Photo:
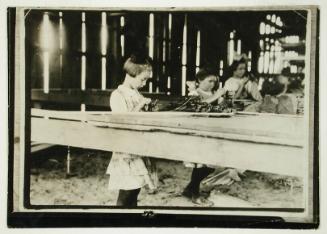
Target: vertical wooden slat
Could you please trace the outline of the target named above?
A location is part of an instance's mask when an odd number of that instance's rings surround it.
[[[252,56],[251,71],[253,72],[257,71],[257,67],[259,55],[260,55],[259,40],[260,40],[259,29],[260,22],[262,18],[265,15],[260,12],[257,13],[259,14],[254,14],[251,12],[241,12],[239,17],[243,19],[244,18],[250,19],[248,20],[242,20],[239,22],[238,33],[239,37],[242,41],[242,53],[248,54],[248,51],[252,51]],[[248,36],[251,35],[250,37]]]
[[[163,61],[162,57],[163,51],[163,15],[161,14],[156,13],[155,16],[155,26],[154,51],[154,70],[153,74],[154,74],[153,78],[154,88],[154,92],[161,92],[162,90],[163,84],[162,79],[163,81],[163,73],[162,69],[163,65]]]
[[[133,53],[138,53],[146,55],[148,54],[148,44],[147,46],[148,40],[147,41],[148,35],[148,23],[149,15],[141,12],[136,13],[132,12],[134,13],[129,13],[128,17],[126,21],[125,36],[126,44],[125,42],[126,48],[125,46],[126,51],[125,55],[128,57],[129,56]]]
[[[101,29],[100,36],[101,54],[101,90],[105,90],[107,85],[106,82],[107,77],[106,60],[107,52],[108,36],[107,17],[107,16],[106,12],[101,12]]]
[[[86,12],[86,89],[101,89],[101,31],[101,12]]]
[[[171,61],[170,65],[171,79],[171,93],[175,95],[181,95],[181,67],[182,51],[183,29],[184,18],[184,14],[178,13],[172,13],[172,19],[173,17],[172,26],[171,51]]]
[[[42,20],[42,13],[37,11],[29,11],[28,15],[27,15],[25,20],[26,40],[26,47],[25,49],[27,57],[26,64],[26,76],[31,82],[31,88],[43,88],[43,72],[42,74],[43,65],[42,52],[40,46],[40,42],[39,38],[40,32],[40,28]]]
[[[121,85],[121,83],[123,79],[122,68],[125,57],[124,59],[122,56],[120,44],[120,35],[125,32],[123,27],[121,30],[120,23],[120,17],[118,16],[111,16],[109,11],[108,13],[108,41],[109,39],[108,46],[108,53],[106,57],[107,61],[106,65],[107,75],[106,81],[107,85],[107,88],[111,88],[113,89],[117,88],[120,83]],[[125,22],[127,19],[126,18],[125,16]]]
[[[196,19],[193,14],[188,14],[188,22],[187,27],[188,25],[187,40],[187,80],[193,80],[195,79],[196,65],[196,53],[197,33],[197,23]]]
[[[320,140],[315,137],[320,134],[315,132],[318,131],[318,127],[315,127],[319,120],[319,109],[317,108],[319,101],[319,93],[317,89],[319,86],[314,82],[317,82],[319,72],[316,66],[319,66],[319,52],[317,52],[317,46],[319,46],[319,31],[317,31],[319,27],[318,14],[317,8],[312,7],[307,14],[306,42],[306,70],[305,79],[311,79],[306,82],[305,94],[310,97],[306,99],[305,107],[306,115],[310,125],[307,127],[308,139],[307,150],[308,154],[307,167],[308,172],[307,177],[305,180],[307,185],[307,191],[306,193],[308,198],[306,204],[308,207],[308,214],[310,219],[314,222],[318,222],[319,218],[319,196],[317,180],[319,175],[319,167],[317,166],[319,161],[319,153],[314,149],[315,143]],[[314,120],[318,121],[315,124]]]
[[[60,75],[60,60],[59,39],[59,16],[57,11],[49,12],[50,27],[51,32],[48,36],[52,37],[51,42],[52,40],[51,49],[49,49],[49,89],[54,88],[60,88],[61,84]]]
[[[167,94],[170,95],[171,93],[171,86],[172,74],[171,70],[172,68],[171,64],[172,60],[171,52],[172,44],[172,21],[173,21],[172,17],[172,13],[168,13],[167,26],[167,48],[166,65],[167,81],[165,85],[166,88],[167,86]]]
[[[169,91],[167,86],[169,71],[169,60],[170,62],[169,55],[169,49],[170,45],[169,34],[169,30],[168,25],[169,13],[168,15],[167,13],[162,15],[162,30],[163,34],[162,43],[162,58],[161,56],[162,62],[162,75],[160,80],[161,92],[168,93]]]
[[[28,41],[28,37],[25,38],[29,28],[25,28],[24,21],[24,17],[26,13],[23,9],[16,9],[15,22],[15,49],[14,53],[15,61],[15,69],[14,73],[15,79],[15,114],[14,118],[15,124],[14,135],[17,140],[14,150],[14,157],[13,174],[14,172],[13,181],[13,198],[14,202],[13,207],[16,212],[21,207],[23,207],[24,201],[24,192],[23,185],[24,187],[23,178],[25,177],[24,172],[24,165],[25,161],[23,156],[25,149],[25,143],[24,130],[23,126],[25,122],[25,78],[28,78],[29,76],[25,76],[28,63],[24,63],[27,62],[31,51],[25,51],[25,46],[30,49],[30,44],[26,43]]]
[[[81,78],[80,80],[81,74],[81,12],[73,11],[64,11],[65,17],[63,18],[63,22],[65,26],[66,38],[65,36],[66,41],[66,45],[63,51],[63,66],[62,70],[63,88],[76,88],[80,89],[81,85]]]
[[[221,45],[224,45],[224,49],[227,46],[225,41],[224,41],[220,31],[220,21],[216,19],[218,18],[216,16],[211,13],[205,16],[199,15],[200,18],[202,18],[201,23],[201,40],[204,42],[202,43],[201,64],[204,66],[209,66],[216,69],[218,72],[219,54]]]

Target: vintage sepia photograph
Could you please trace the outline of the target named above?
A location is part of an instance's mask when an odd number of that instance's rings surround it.
[[[137,217],[129,224],[121,220],[106,224],[71,221],[73,226],[169,226],[163,217],[181,217],[179,222],[175,220],[173,226],[235,226],[259,227],[263,224],[273,228],[286,223],[295,228],[304,227],[313,228],[319,226],[318,127],[319,37],[319,6],[286,6],[194,8],[68,8],[8,7],[9,96],[11,112],[9,141],[12,155],[9,160],[8,224],[13,227],[24,226],[34,227],[48,225],[36,220],[33,215],[48,217],[70,223],[70,214],[83,218],[93,214],[104,219],[112,217]],[[26,221],[19,220],[19,214],[26,214]]]

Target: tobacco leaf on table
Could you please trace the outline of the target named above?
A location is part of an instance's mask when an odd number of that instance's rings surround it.
[[[188,97],[183,100],[177,104],[175,103],[171,105],[171,110],[175,111],[192,112],[208,112],[225,113],[232,112],[232,110],[229,106],[227,102],[223,102],[219,104],[211,104],[204,102],[199,98],[201,97],[193,96],[192,97]]]

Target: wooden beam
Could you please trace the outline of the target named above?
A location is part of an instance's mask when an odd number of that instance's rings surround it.
[[[75,104],[79,104],[84,103],[87,105],[93,105],[104,106],[109,107],[109,98],[112,90],[105,91],[99,90],[91,90],[83,91],[79,89],[50,89],[49,94],[45,94],[42,89],[33,89],[31,93],[31,97],[32,101],[37,102],[54,103]]]
[[[31,153],[35,153],[40,151],[48,149],[56,145],[48,144],[40,143],[32,142],[31,145]]]
[[[296,128],[302,125],[302,118],[290,118],[282,117],[274,121],[270,115],[271,124],[267,124],[267,116],[237,116],[229,118],[212,118],[194,117],[169,114],[160,116],[149,113],[142,115],[119,114],[95,115],[88,114],[86,119],[81,117],[79,122],[77,113],[66,113],[66,119],[58,119],[58,116],[51,116],[51,112],[48,112],[48,118],[32,117],[32,141],[52,144],[67,145],[77,147],[111,151],[117,151],[173,160],[186,161],[254,170],[289,175],[302,176],[304,165],[304,156],[300,131]],[[75,118],[68,119],[67,114],[74,114]],[[282,134],[288,132],[287,136]]]
[[[169,128],[178,131],[184,130],[193,134],[204,133],[206,137],[226,137],[233,140],[241,140],[268,143],[285,145],[289,145],[297,147],[302,147],[303,143],[303,118],[295,116],[279,116],[275,114],[242,115],[238,114],[232,118],[225,118],[233,116],[233,114],[227,113],[199,113],[177,112],[137,112],[123,113],[101,112],[57,111],[53,111],[36,109],[32,109],[32,117],[43,117],[53,119],[60,119],[70,121],[79,121],[88,122],[100,126],[108,126],[114,124],[118,125],[122,128],[128,128],[137,130],[144,127],[161,128]]]
[[[82,103],[89,105],[103,107],[109,107],[110,103],[109,103],[111,92],[114,90],[107,90],[91,89],[83,91],[79,89],[50,89],[49,94],[45,94],[42,89],[33,89],[31,93],[31,98],[33,102],[49,103],[66,104],[75,104],[79,105]],[[157,94],[143,93],[144,96],[149,97],[153,99],[160,99],[161,102],[169,102],[175,100],[179,100],[181,97],[168,96],[162,93]]]

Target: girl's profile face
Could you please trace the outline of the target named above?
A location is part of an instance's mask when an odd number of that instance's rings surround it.
[[[212,75],[207,77],[204,80],[200,81],[199,82],[199,88],[204,91],[212,91],[215,86],[215,85],[217,81],[217,77]]]
[[[148,79],[150,79],[152,76],[152,70],[146,70],[144,71],[138,75],[134,77],[133,88],[135,89],[139,89],[145,86]]]
[[[234,77],[238,78],[242,78],[244,76],[246,69],[246,64],[244,63],[240,63],[237,67],[233,74],[234,76]]]

